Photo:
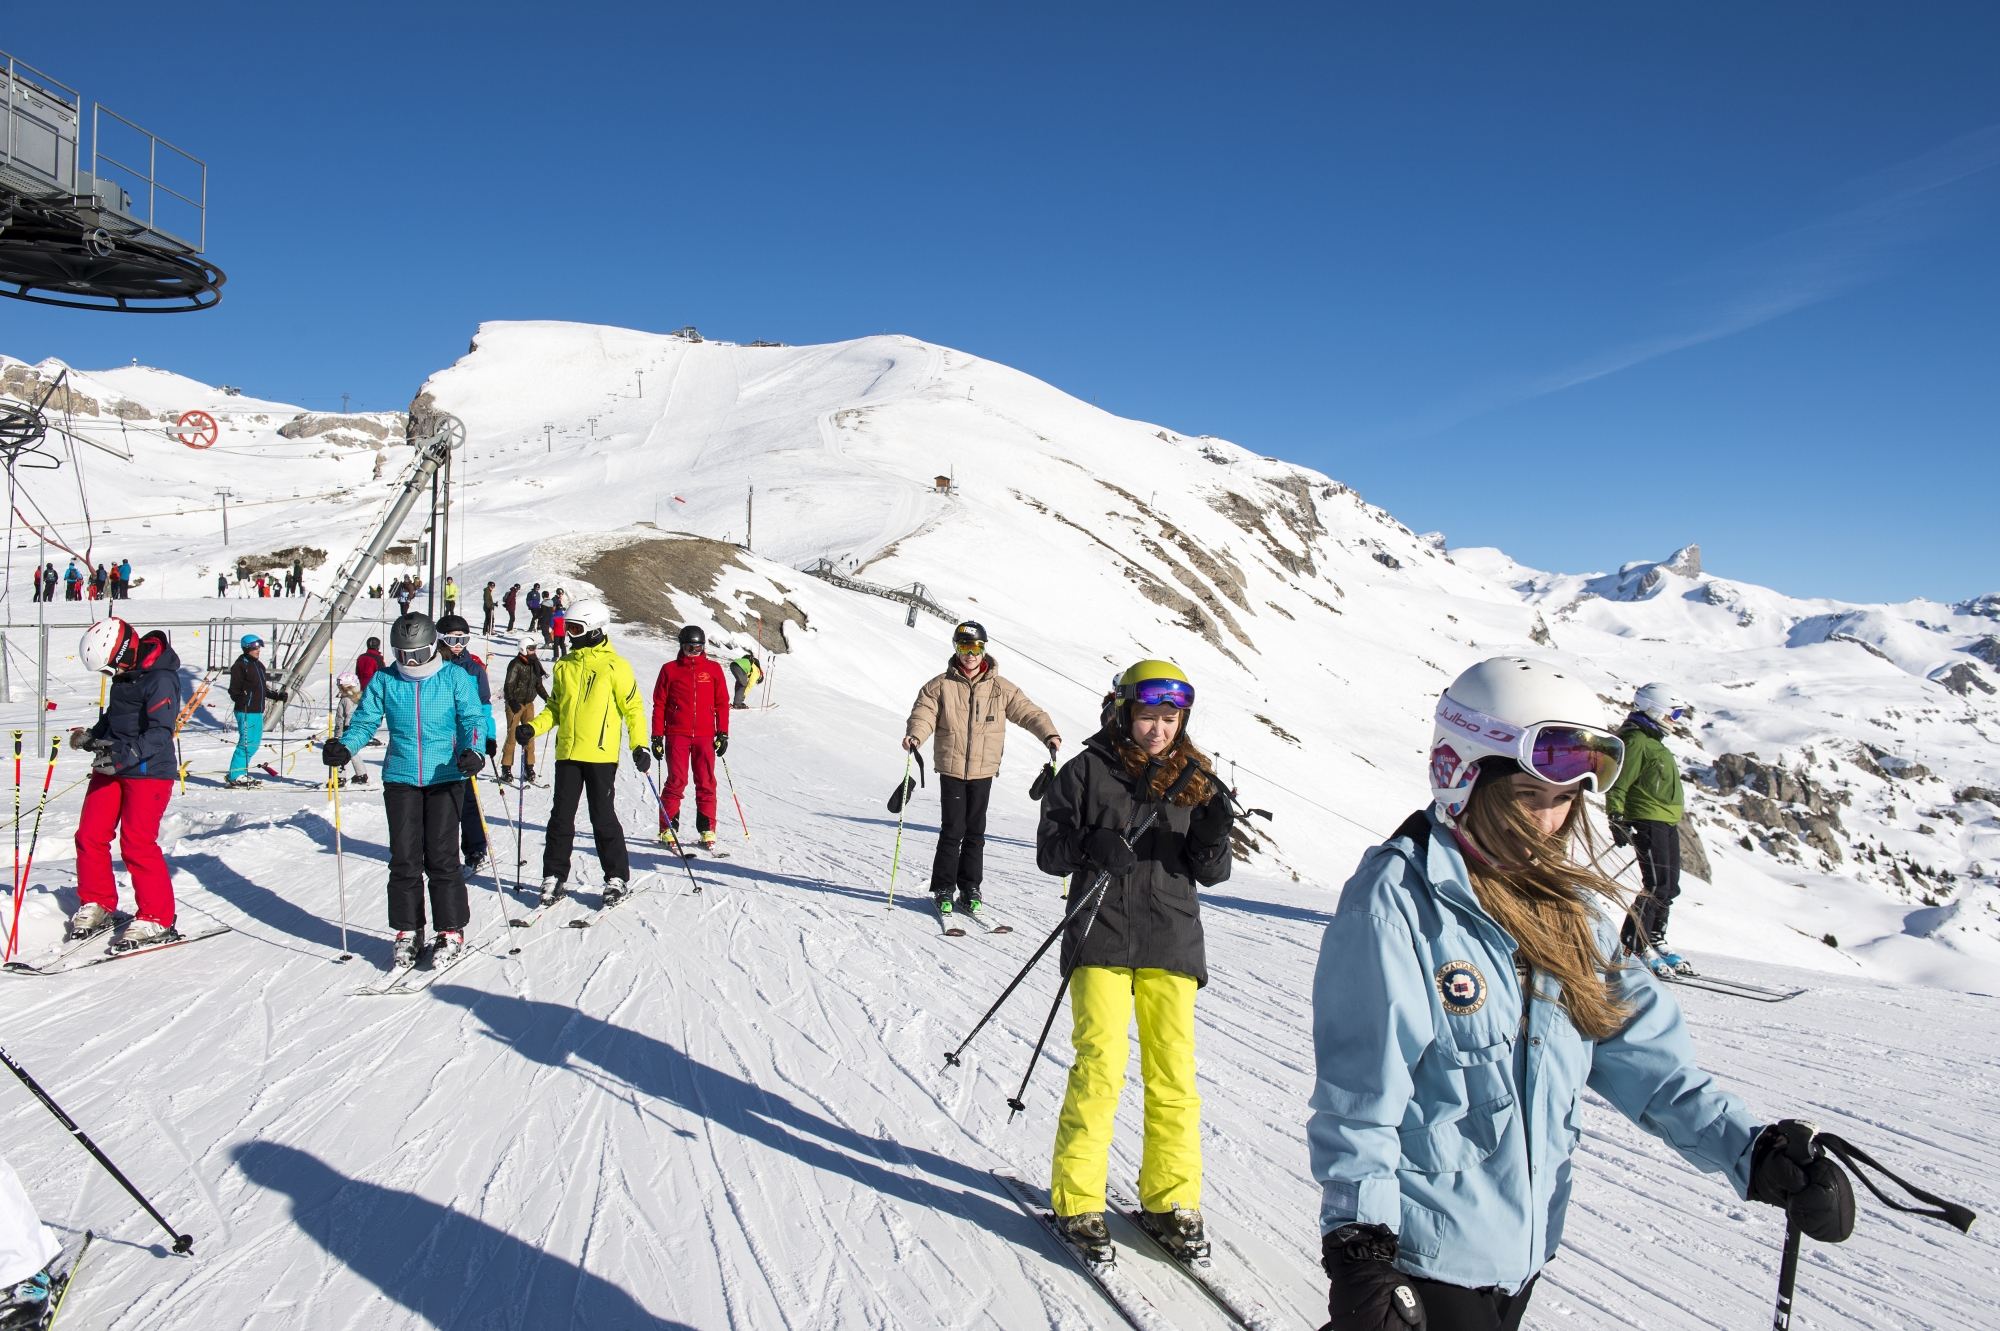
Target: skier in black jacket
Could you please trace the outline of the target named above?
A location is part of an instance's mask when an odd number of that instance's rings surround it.
[[[248,768],[262,744],[263,716],[267,698],[286,700],[288,693],[269,689],[265,668],[259,657],[265,642],[256,634],[244,634],[241,640],[242,653],[231,668],[229,692],[236,716],[239,738],[231,759],[226,784],[236,788],[254,788],[262,784],[248,776]]]
[[[1105,700],[1105,724],[1058,773],[1044,800],[1037,842],[1038,863],[1046,873],[1071,875],[1071,893],[1094,893],[1100,874],[1108,876],[1098,906],[1068,927],[1060,961],[1070,986],[1075,1054],[1054,1145],[1051,1205],[1070,1241],[1103,1260],[1112,1252],[1103,1215],[1110,1143],[1129,1053],[1127,1031],[1136,1009],[1144,1079],[1145,1133],[1138,1187],[1142,1222],[1171,1248],[1191,1259],[1208,1251],[1200,1211],[1201,1159],[1193,1016],[1195,994],[1208,980],[1197,888],[1223,882],[1230,874],[1231,797],[1186,735],[1195,690],[1182,672],[1168,662],[1148,660],[1125,670]],[[1153,821],[1141,835],[1135,829],[1150,813]]]

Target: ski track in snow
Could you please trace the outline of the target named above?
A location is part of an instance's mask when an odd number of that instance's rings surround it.
[[[1056,980],[1046,960],[952,1072],[941,1060],[1061,914],[1055,884],[1032,867],[1033,809],[1006,776],[993,804],[988,893],[1019,927],[1012,936],[939,937],[923,894],[936,804],[922,791],[908,817],[896,908],[884,898],[894,828],[874,796],[896,779],[889,756],[822,743],[826,764],[792,769],[758,755],[783,752],[820,698],[794,680],[792,710],[742,716],[737,779],[758,836],[694,861],[698,897],[671,856],[635,838],[635,871],[657,873],[653,889],[587,930],[564,925],[597,904],[592,839],[579,836],[577,896],[509,944],[490,875],[473,888],[473,936],[503,940],[420,995],[359,999],[348,995],[387,962],[381,806],[366,790],[343,797],[353,962],[339,966],[330,823],[321,792],[270,787],[247,795],[196,785],[176,808],[204,813],[174,850],[186,915],[229,923],[238,933],[159,957],[10,986],[9,1044],[198,1247],[192,1261],[166,1256],[163,1237],[23,1095],[0,1118],[16,1166],[60,1223],[94,1226],[111,1241],[67,1314],[77,1327],[178,1328],[1113,1327],[1116,1314],[989,1177],[1003,1163],[1043,1180],[1067,1061],[1064,1016],[1013,1124],[1005,1111]],[[1778,1006],[1681,989],[1706,1064],[1762,1114],[1797,1112],[1853,1139],[1914,1179],[1985,1212],[2000,1201],[1992,998],[1791,972],[1810,992]],[[1309,984],[1331,893],[1243,873],[1205,897],[1213,980],[1198,1002],[1207,1210],[1217,1241],[1251,1265],[1264,1299],[1287,1324],[1317,1326],[1324,1304],[1302,1130],[1310,1079]],[[1592,1098],[1563,1253],[1548,1269],[1529,1318],[1534,1326],[1741,1327],[1769,1317],[1782,1232],[1776,1211],[1742,1203]],[[1808,1245],[1800,1279],[1799,1326],[1990,1327],[2000,1286],[1992,1240],[1889,1214],[1864,1196],[1859,1234],[1841,1249]],[[1135,1055],[1113,1150],[1112,1177],[1129,1189],[1139,1166],[1141,1100]],[[627,828],[649,831],[649,795],[626,773],[619,794]],[[529,791],[524,845],[533,878],[549,792]],[[504,858],[512,847],[512,800],[490,828]],[[1718,973],[1750,975],[1748,962],[1716,960]]]

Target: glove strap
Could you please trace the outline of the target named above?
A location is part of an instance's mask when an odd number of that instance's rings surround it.
[[[1814,1147],[1822,1147],[1844,1163],[1881,1203],[1895,1211],[1938,1220],[1950,1225],[1967,1234],[1977,1214],[1966,1207],[1939,1197],[1902,1179],[1859,1148],[1831,1133],[1819,1133],[1811,1140]],[[1929,1205],[1925,1207],[1903,1205],[1887,1196],[1868,1174],[1866,1169],[1872,1169],[1916,1199]]]

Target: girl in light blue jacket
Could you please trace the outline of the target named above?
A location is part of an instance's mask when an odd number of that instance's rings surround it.
[[[1438,708],[1430,774],[1434,802],[1365,854],[1326,930],[1313,993],[1317,1075],[1308,1134],[1313,1175],[1322,1184],[1321,1225],[1332,1331],[1509,1331],[1518,1326],[1539,1271],[1559,1248],[1586,1085],[1701,1170],[1722,1174],[1739,1195],[1786,1207],[1807,1235],[1841,1242],[1853,1228],[1853,1194],[1838,1164],[1806,1153],[1810,1129],[1792,1119],[1767,1126],[1699,1069],[1678,1004],[1645,968],[1620,955],[1618,889],[1594,868],[1583,791],[1608,788],[1624,757],[1620,739],[1603,725],[1595,692],[1545,662],[1503,657],[1472,667],[1447,689]]]

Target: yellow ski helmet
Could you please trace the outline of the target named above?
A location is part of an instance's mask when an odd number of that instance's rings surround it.
[[[1144,705],[1170,704],[1184,710],[1194,705],[1195,688],[1180,668],[1167,661],[1148,659],[1136,663],[1114,678],[1115,705],[1122,706],[1134,701]]]

